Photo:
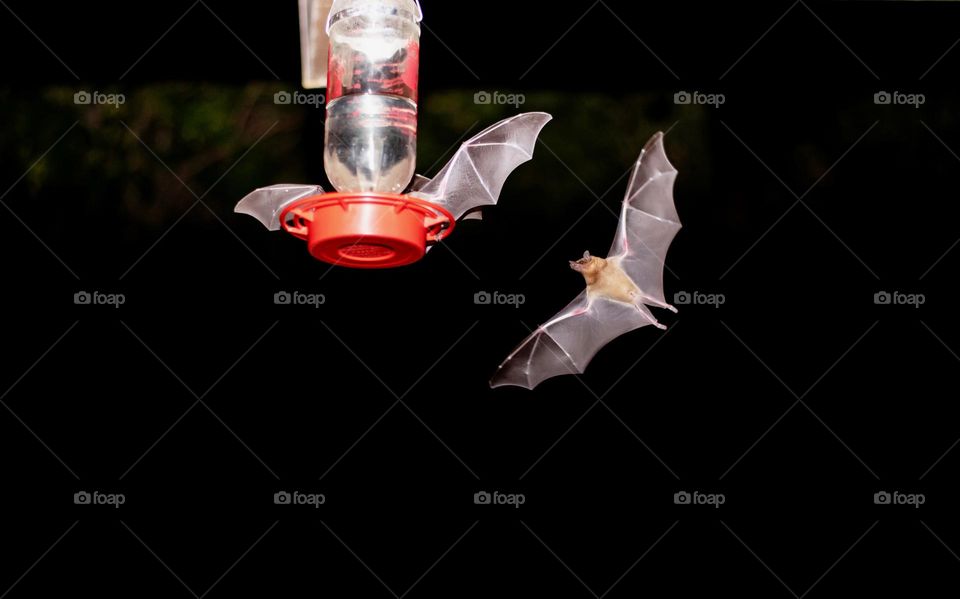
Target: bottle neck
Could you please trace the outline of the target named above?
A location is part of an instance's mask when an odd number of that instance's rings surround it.
[[[328,33],[335,24],[343,20],[358,16],[365,16],[377,18],[398,18],[406,20],[419,29],[419,16],[410,11],[397,7],[393,7],[380,5],[349,8],[330,15],[326,28]]]

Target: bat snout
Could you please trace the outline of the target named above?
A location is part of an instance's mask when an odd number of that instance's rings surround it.
[[[588,251],[583,253],[583,257],[575,261],[569,261],[569,264],[572,269],[578,272],[583,272],[586,267],[592,262],[592,258]]]

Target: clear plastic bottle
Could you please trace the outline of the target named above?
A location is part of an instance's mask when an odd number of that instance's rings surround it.
[[[330,40],[327,110],[324,159],[326,173],[333,186],[340,192],[402,193],[414,176],[416,165],[417,104],[421,12],[417,0],[334,0],[327,27]]]

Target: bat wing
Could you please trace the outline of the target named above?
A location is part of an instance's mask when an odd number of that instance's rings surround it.
[[[633,305],[591,295],[585,290],[570,304],[550,320],[539,327],[520,344],[506,359],[491,379],[490,386],[495,387],[511,385],[532,389],[546,379],[561,375],[582,373],[597,352],[615,338],[628,332],[655,322],[653,315],[643,305]]]
[[[410,184],[405,193],[410,193],[417,192],[421,190],[432,181],[429,178],[419,174],[416,174]]]
[[[466,214],[482,206],[496,204],[506,179],[518,166],[532,159],[537,138],[543,127],[553,118],[547,113],[524,113],[497,123],[462,144],[450,161],[435,178],[426,183],[417,182],[419,189],[412,191],[411,195],[443,206],[458,220]]]
[[[283,210],[292,203],[307,197],[323,193],[323,188],[314,185],[281,184],[255,190],[242,199],[235,208],[235,212],[250,215],[257,219],[267,228],[272,231],[280,230],[281,226],[279,218]]]
[[[665,301],[663,285],[663,276],[667,251],[681,226],[673,198],[673,187],[678,172],[669,161],[664,150],[662,133],[657,133],[645,146],[635,166],[622,207],[621,217],[616,235],[607,260],[616,260],[643,293],[643,302],[652,305],[677,311]]]

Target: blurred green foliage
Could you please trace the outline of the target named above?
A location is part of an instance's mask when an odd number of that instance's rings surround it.
[[[73,217],[115,220],[120,227],[160,227],[181,215],[200,196],[220,214],[227,214],[241,197],[254,188],[280,182],[324,182],[322,167],[323,108],[274,104],[274,93],[297,89],[291,85],[254,83],[242,87],[205,84],[162,83],[129,89],[98,89],[100,93],[124,94],[121,105],[76,105],[74,95],[79,89],[60,87],[28,91],[0,91],[0,104],[11,117],[0,135],[0,154],[11,181],[36,163],[16,189],[18,201],[27,202],[50,194],[67,196]],[[545,92],[527,94],[523,106],[477,105],[472,90],[448,90],[425,93],[420,106],[419,167],[428,175],[435,175],[463,140],[499,120],[523,111],[547,111],[556,118],[545,130],[533,163],[519,170],[509,184],[511,197],[524,196],[524,211],[563,210],[588,203],[612,188],[606,200],[614,205],[626,188],[626,175],[646,140],[656,131],[673,129],[667,149],[677,165],[685,164],[691,154],[705,155],[704,108],[685,106],[681,113],[667,94],[604,95]],[[75,126],[40,162],[36,162],[75,122]],[[704,176],[709,167],[700,160],[697,167]]]

